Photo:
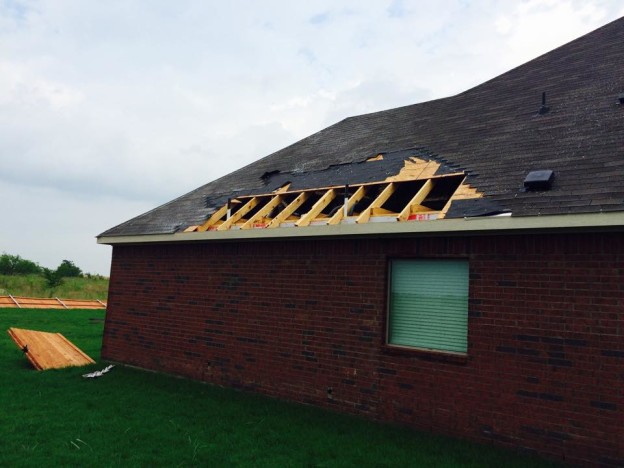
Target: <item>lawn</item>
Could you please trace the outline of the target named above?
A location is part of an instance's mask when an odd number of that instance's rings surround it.
[[[380,424],[311,407],[303,406],[190,381],[118,366],[99,379],[83,379],[80,374],[104,367],[100,353],[104,311],[0,309],[0,382],[0,441],[0,466],[307,466],[362,466],[511,467],[552,466],[540,461],[493,448],[420,433],[404,428]],[[60,332],[99,363],[94,366],[37,372],[31,369],[27,360],[5,332],[10,327]]]

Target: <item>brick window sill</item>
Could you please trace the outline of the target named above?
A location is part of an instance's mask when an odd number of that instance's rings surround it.
[[[469,360],[468,354],[442,351],[420,348],[415,348],[385,344],[382,348],[382,350],[386,355],[410,357],[423,360],[449,363],[452,364],[466,365]]]

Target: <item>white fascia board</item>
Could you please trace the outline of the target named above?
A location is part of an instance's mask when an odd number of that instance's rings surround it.
[[[157,243],[251,240],[292,239],[324,237],[354,237],[365,236],[370,237],[436,235],[505,234],[529,231],[543,232],[550,231],[624,231],[624,212],[534,216],[521,217],[501,216],[387,223],[344,224],[300,227],[286,227],[270,229],[263,228],[240,230],[214,231],[128,236],[102,236],[97,239],[97,243],[106,245]]]

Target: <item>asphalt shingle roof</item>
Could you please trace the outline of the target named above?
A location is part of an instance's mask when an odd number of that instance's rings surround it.
[[[527,63],[456,96],[348,118],[155,209],[104,232],[100,236],[159,234],[172,233],[189,225],[200,224],[230,196],[270,192],[287,172],[303,186],[315,183],[329,167],[361,162],[376,154],[404,150],[442,162],[443,166],[464,171],[468,174],[468,182],[484,194],[487,201],[518,216],[624,211],[624,104],[619,104],[618,95],[624,92],[624,17]],[[555,172],[554,184],[550,191],[522,192],[523,181],[529,170],[550,169]],[[465,213],[458,204],[449,211],[457,216],[466,215],[475,207],[467,206]],[[542,93],[546,93],[549,112],[539,115]]]

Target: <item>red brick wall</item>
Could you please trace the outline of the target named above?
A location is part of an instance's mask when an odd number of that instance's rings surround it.
[[[620,234],[580,234],[447,238],[331,240],[124,246],[115,246],[103,350],[106,359],[326,407],[480,441],[518,447],[576,463],[624,464],[624,237]],[[470,297],[468,355],[463,359],[435,353],[401,351],[384,346],[388,258],[469,258],[470,268]]]

